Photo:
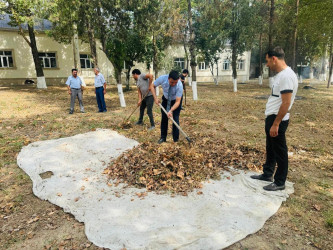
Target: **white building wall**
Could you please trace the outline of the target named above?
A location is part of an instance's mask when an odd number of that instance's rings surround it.
[[[220,59],[218,63],[218,67],[214,64],[214,75],[217,76],[217,68],[218,70],[218,76],[219,81],[232,81],[231,53],[231,49],[227,49],[220,55]],[[238,59],[244,60],[244,68],[241,70],[237,70],[238,79],[240,82],[249,80],[250,72],[250,64],[251,52],[247,50],[244,54],[239,56]],[[171,46],[167,49],[166,54],[167,56],[166,61],[170,61],[173,62],[174,58],[181,58],[181,57],[185,58],[185,52],[183,46],[179,45],[180,46]],[[213,82],[213,78],[210,70],[208,65],[207,69],[199,69],[199,56],[196,63],[198,64],[196,69],[197,73],[197,82]],[[230,66],[228,70],[223,70],[223,62],[225,58],[230,58]],[[191,72],[190,66],[189,68],[190,74]],[[186,59],[185,61],[185,68],[186,66]],[[166,68],[164,71],[168,71]],[[172,65],[171,69],[174,66]]]
[[[14,64],[14,68],[0,68],[0,83],[8,82],[9,83],[23,83],[27,79],[32,79],[36,80],[36,73],[31,50],[24,38],[15,31],[0,31],[0,50],[11,50],[13,56]],[[68,76],[71,75],[71,70],[74,66],[73,48],[72,44],[60,44],[43,33],[36,36],[36,41],[39,52],[55,52],[56,54],[57,68],[44,68],[44,73],[47,83],[64,83]],[[100,48],[101,46],[99,41],[97,41],[97,52],[99,67],[106,78],[112,79],[113,72],[113,68],[111,63],[108,59],[105,54]],[[94,76],[93,69],[83,69],[81,74],[87,83],[93,82]],[[89,44],[80,42],[79,41],[80,53],[85,54],[90,54]]]

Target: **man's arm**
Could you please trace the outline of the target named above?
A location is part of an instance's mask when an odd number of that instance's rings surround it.
[[[138,89],[138,106],[140,106],[142,101],[142,95],[140,90],[138,87],[137,91]]]
[[[70,78],[69,76],[66,82],[67,87],[69,95],[71,95],[70,82]]]
[[[71,90],[69,85],[67,85],[67,87],[69,95],[71,95]]]
[[[270,135],[271,137],[275,137],[279,135],[278,134],[279,125],[281,122],[283,118],[287,113],[291,102],[292,93],[283,93],[285,94],[281,94],[282,103],[279,109],[279,111],[270,130]]]

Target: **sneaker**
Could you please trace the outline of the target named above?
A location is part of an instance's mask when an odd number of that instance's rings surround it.
[[[162,138],[160,138],[158,142],[158,144],[160,144],[166,142],[166,139]]]
[[[85,113],[85,111],[83,110],[79,111],[82,113]]]
[[[272,182],[273,181],[273,177],[272,176],[270,177],[265,176],[262,174],[258,175],[253,175],[249,176],[253,179],[255,179],[259,180]]]
[[[142,124],[144,123],[139,121],[134,124],[136,125],[144,125]]]
[[[151,131],[155,129],[155,126],[150,126],[152,127],[148,128],[148,131]]]
[[[69,114],[73,114],[73,110],[70,110]]]
[[[285,189],[285,185],[278,186],[277,184],[273,182],[274,183],[272,183],[268,185],[263,187],[264,190],[269,191],[274,191],[283,190]]]

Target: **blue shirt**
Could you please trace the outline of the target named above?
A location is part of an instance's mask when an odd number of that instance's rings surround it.
[[[95,78],[94,85],[97,89],[97,87],[102,87],[106,82],[103,75],[100,73],[97,74],[99,75],[95,75]]]
[[[183,86],[180,80],[178,80],[177,84],[174,86],[172,86],[169,94],[169,88],[170,86],[169,81],[168,79],[169,75],[162,75],[155,80],[154,85],[156,87],[161,85],[163,90],[163,95],[167,100],[170,94],[171,100],[175,100],[178,97],[182,97],[183,93]]]
[[[81,88],[82,82],[80,77],[78,75],[76,78],[72,76],[69,76],[66,82],[66,85],[70,86],[70,88],[74,88],[77,89]]]

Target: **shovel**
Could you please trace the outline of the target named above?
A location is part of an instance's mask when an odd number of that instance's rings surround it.
[[[188,136],[181,128],[174,120],[172,117],[169,117],[169,118],[173,123],[180,131],[184,136],[189,143],[193,142],[192,141]],[[159,105],[160,107],[167,116],[168,113],[165,109],[160,103]]]

